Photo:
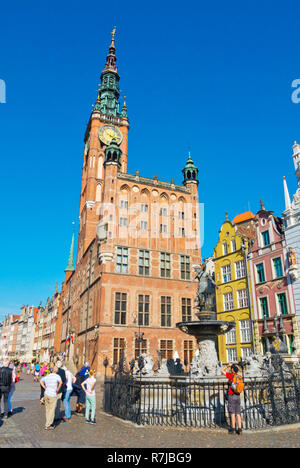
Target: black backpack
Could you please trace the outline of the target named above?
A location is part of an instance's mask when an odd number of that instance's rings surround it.
[[[12,381],[12,369],[11,369],[8,367],[2,367],[0,370],[0,386],[8,387],[11,385]]]

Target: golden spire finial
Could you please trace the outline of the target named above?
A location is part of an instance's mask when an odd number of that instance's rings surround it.
[[[114,28],[111,34],[112,34],[112,40],[110,48],[111,47],[115,47],[115,46],[114,42],[115,38],[116,27],[114,27]]]

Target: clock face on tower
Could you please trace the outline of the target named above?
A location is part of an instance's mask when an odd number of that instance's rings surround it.
[[[100,141],[106,145],[110,144],[113,138],[115,138],[117,142],[118,145],[120,145],[122,141],[123,137],[123,136],[120,130],[116,127],[112,125],[103,125],[99,130],[99,137]]]

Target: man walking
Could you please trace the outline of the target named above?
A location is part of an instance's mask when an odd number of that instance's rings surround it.
[[[62,380],[58,373],[58,369],[55,365],[52,370],[52,373],[42,378],[40,382],[41,386],[44,388],[45,392],[44,397],[46,412],[46,419],[45,430],[54,429],[53,425],[58,396],[59,391],[62,385]]]
[[[238,374],[238,366],[233,364],[229,364],[221,369],[221,373],[228,379],[229,383],[228,394],[227,393],[228,399],[228,409],[230,416],[231,424],[231,428],[229,429],[229,433],[232,434],[235,432],[239,435],[243,434],[242,433],[241,405],[240,395],[236,393],[233,389],[232,385],[233,381],[236,376],[240,377]],[[237,423],[237,429],[235,428]]]
[[[3,398],[4,404],[4,419],[7,419],[9,411],[8,398],[9,395],[12,382],[12,370],[9,366],[9,360],[5,359],[3,363],[3,367],[0,370],[0,408],[1,406],[1,402]]]
[[[57,403],[54,420],[58,422],[61,418],[61,403],[63,399],[64,401],[66,390],[65,386],[66,380],[66,374],[63,368],[62,367],[62,362],[57,360],[56,365],[58,369],[57,375],[60,376],[61,380],[62,380],[62,384],[58,392],[57,397]]]

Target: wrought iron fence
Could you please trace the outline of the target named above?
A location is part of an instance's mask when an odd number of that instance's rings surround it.
[[[141,425],[181,426],[205,428],[228,428],[230,421],[226,396],[228,391],[228,384],[222,380],[206,380],[202,379],[198,381],[180,377],[172,377],[163,381],[154,378],[150,379],[135,379],[127,374],[118,373],[114,378],[105,380],[104,409],[108,413]],[[298,376],[281,365],[266,377],[245,379],[245,387],[241,397],[242,416],[244,429],[256,429],[300,422],[300,393]]]

